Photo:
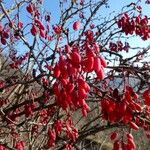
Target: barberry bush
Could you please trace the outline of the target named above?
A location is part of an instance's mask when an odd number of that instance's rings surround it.
[[[149,6],[150,1],[132,1],[117,12],[111,12],[109,0],[58,0],[59,10],[54,10],[60,12],[57,18],[53,17],[52,12],[48,12],[44,7],[48,2],[41,0],[20,0],[8,3],[8,0],[0,0],[0,48],[1,52],[0,79],[0,150],[21,150],[25,149],[34,150],[57,149],[65,149],[70,150],[83,148],[79,143],[89,136],[108,130],[111,130],[110,139],[112,141],[114,150],[135,150],[136,146],[134,138],[133,131],[136,133],[143,129],[145,136],[150,140],[150,46],[148,45],[144,48],[143,44],[150,39],[150,17],[144,11],[145,6]],[[102,10],[107,10],[104,14]],[[50,0],[49,4],[54,2]]]

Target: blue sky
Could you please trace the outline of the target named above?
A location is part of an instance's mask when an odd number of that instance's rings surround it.
[[[98,15],[107,16],[110,14],[108,13],[115,11],[116,14],[121,11],[121,8],[126,5],[132,3],[130,2],[135,2],[135,0],[109,0],[109,2],[110,8],[107,8],[107,9],[104,7],[102,8]],[[51,12],[51,20],[52,24],[54,24],[58,23],[60,17],[59,0],[44,0],[44,9],[45,7],[46,11]],[[144,41],[142,40],[138,37],[134,38],[130,38],[130,43],[132,47],[137,47],[141,46],[143,47],[147,47],[150,43],[147,39],[147,41]],[[144,4],[145,0],[141,0],[143,1],[140,3],[143,8],[143,13],[148,15],[149,17],[150,15],[150,5],[146,5]],[[21,19],[25,21],[25,22],[29,20],[30,15],[25,12],[25,8],[21,11],[22,15],[22,17]],[[13,2],[12,0],[8,1],[6,0],[7,4],[6,6],[9,8]],[[67,0],[68,2],[71,0]],[[99,0],[94,0],[97,1]]]
[[[121,11],[121,8],[126,5],[130,4],[132,2],[137,2],[134,0],[109,0],[109,2],[110,8],[106,9],[107,8],[103,7],[101,13],[100,11],[100,15],[104,15],[105,16],[109,15],[110,12],[115,11],[116,13],[116,14]],[[57,23],[60,16],[59,4],[59,0],[53,0],[53,3],[52,0],[45,0],[45,6],[46,10],[51,12],[52,18],[52,22]],[[130,43],[137,46],[141,46],[141,42],[144,48],[145,47],[149,44],[150,44],[150,42],[148,41],[144,41],[139,38],[136,38],[132,39],[131,37],[130,41],[132,42]],[[145,0],[141,0],[143,1],[140,3],[143,8],[143,13],[148,15],[149,17],[150,15],[150,5],[145,5]],[[69,1],[71,0],[67,0]]]

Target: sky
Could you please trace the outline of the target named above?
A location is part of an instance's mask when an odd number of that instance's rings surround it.
[[[135,2],[135,0],[109,0],[109,1],[108,5],[109,3],[110,8],[107,8],[103,7],[101,13],[100,11],[100,15],[104,15],[105,16],[109,15],[110,12],[115,11],[117,15],[118,12],[120,12],[121,8],[126,5],[130,4],[131,2]],[[58,3],[59,5],[59,0],[53,0],[53,3],[52,0],[45,0],[45,6],[46,10],[51,12],[52,18],[52,22],[57,23],[58,21],[58,19],[60,15],[59,7]],[[130,39],[131,43],[133,46],[136,45],[136,47],[141,46],[141,42],[144,48],[145,47],[150,44],[150,41],[144,41],[137,37],[137,38]],[[141,3],[140,3],[143,8],[143,13],[148,15],[149,17],[150,15],[150,5],[145,5],[145,0],[141,0]]]
[[[127,5],[131,3],[132,2],[137,2],[134,0],[109,0],[109,1],[108,5],[109,3],[110,8],[107,8],[107,10],[104,6],[99,13],[101,13],[98,15],[107,16],[112,12],[115,11],[114,14],[117,14],[121,12],[122,7]],[[52,3],[52,0],[45,0],[45,6],[46,10],[51,12],[52,18],[52,22],[58,23],[57,22],[60,15],[59,6],[58,4],[59,0],[54,0]],[[140,37],[136,36],[137,37],[129,38],[128,41],[129,42],[131,47],[144,47],[146,48],[149,44],[150,46],[150,40],[143,41]],[[149,16],[150,16],[150,5],[145,5],[145,0],[141,0],[140,6],[141,5],[143,9],[143,11],[142,9],[144,15],[145,14]],[[129,53],[124,52],[123,55],[124,58],[130,57],[132,54],[132,56],[136,54],[134,53],[137,53],[137,50],[132,50],[131,52],[131,49]]]
[[[135,0],[109,0],[109,4],[110,8],[105,9],[107,8],[104,7],[102,8],[98,15],[104,16],[108,16],[110,13],[111,12],[115,11],[114,15],[115,14],[119,14],[117,13],[120,12],[122,7],[126,5],[132,3],[130,2],[135,2]],[[59,1],[60,0],[43,0],[44,2],[44,9],[45,7],[46,11],[51,12],[51,20],[52,24],[57,24],[59,20],[60,16]],[[129,38],[131,47],[147,47],[150,43],[150,41],[144,41],[140,39],[142,38],[137,37],[135,38]],[[143,13],[148,15],[149,17],[150,15],[150,5],[146,5],[144,4],[145,0],[141,0],[141,3],[140,3],[143,8]],[[30,17],[31,16],[24,11],[26,11],[25,8],[19,12],[23,13],[21,14],[22,18],[21,19],[25,21],[29,21]],[[4,1],[8,4],[6,5],[8,8],[12,5],[13,1],[11,0],[6,0]],[[67,0],[68,2],[71,0]],[[99,0],[94,0],[97,1]]]

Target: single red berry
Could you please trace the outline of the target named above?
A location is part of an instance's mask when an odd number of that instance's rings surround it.
[[[81,26],[81,22],[80,21],[76,21],[75,23],[74,21],[73,28],[75,31],[79,30]]]

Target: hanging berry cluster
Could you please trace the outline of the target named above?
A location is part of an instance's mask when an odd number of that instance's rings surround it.
[[[44,24],[43,24],[41,20],[40,22],[40,13],[39,11],[34,4],[30,3],[32,4],[29,4],[26,8],[28,12],[32,15],[34,19],[32,20],[34,20],[32,24],[31,33],[33,36],[39,35],[40,37],[48,40],[51,40],[51,36],[48,35],[49,30],[50,16],[51,15],[47,15],[45,16],[45,20],[47,23],[47,28],[45,28]]]
[[[75,142],[79,135],[78,136],[78,131],[74,126],[72,119],[70,117],[64,121],[60,120],[58,120],[54,123],[54,127],[53,129],[51,128],[48,129],[48,138],[47,145],[50,149],[50,147],[54,147],[56,144],[56,139],[62,134],[67,137],[66,141],[70,141]],[[70,146],[69,147],[72,145],[69,146],[66,142],[66,147]]]
[[[110,42],[109,46],[110,50],[115,52],[124,51],[128,52],[130,47],[129,43],[125,42],[125,44],[124,44],[120,41],[115,42],[117,43]]]
[[[123,97],[120,95],[117,89],[114,89],[112,95],[113,98],[107,99],[103,99],[101,102],[101,109],[103,116],[103,118],[111,123],[112,124],[120,122],[123,126],[124,124],[130,126],[128,127],[136,131],[140,129],[138,128],[141,127],[147,132],[146,134],[147,138],[150,138],[150,132],[149,134],[150,128],[150,126],[145,123],[140,117],[135,115],[136,113],[143,114],[141,113],[146,111],[141,107],[141,103],[138,100],[139,96],[135,93],[132,87],[128,86],[126,86],[125,92]],[[134,150],[136,149],[136,145],[135,144],[134,139],[131,133],[126,133],[125,131],[121,131],[120,137],[117,132],[112,132],[111,136],[110,137],[111,140],[114,141],[114,145],[113,149],[115,150],[119,150],[120,148],[123,150]],[[148,105],[150,100],[149,95],[150,94],[149,90],[146,90],[143,95],[144,96],[146,105]],[[145,108],[148,109],[148,108],[149,107]]]
[[[121,150],[135,150],[136,148],[136,147],[134,140],[134,136],[133,138],[132,134],[124,132],[123,133],[122,135],[121,133],[119,137],[119,134],[117,132],[113,132],[110,136],[110,138],[113,142],[114,140],[113,149],[114,150],[119,150],[121,147]]]
[[[143,111],[142,110],[142,108],[139,102],[137,101],[138,97],[138,96],[134,91],[132,87],[127,86],[125,92],[124,97],[121,97],[116,88],[113,92],[113,98],[107,99],[105,99],[101,101],[101,105],[103,116],[103,118],[107,120],[112,123],[121,122],[124,124],[129,124],[130,127],[136,130],[138,130],[138,126],[133,122],[134,113]]]
[[[18,57],[15,55],[11,56],[11,58],[12,62],[8,65],[13,69],[18,69],[22,64],[22,63],[26,61],[29,55],[28,54],[27,52],[26,54],[20,57]]]
[[[148,23],[149,18],[146,16],[143,17],[143,19],[140,15],[134,18],[130,18],[130,17],[126,12],[118,21],[118,27],[122,29],[122,30],[126,35],[130,34],[131,35],[135,33],[135,34],[140,36],[143,40],[146,40],[150,38],[150,27]]]
[[[72,46],[66,45],[63,52],[67,55],[60,54],[59,60],[56,64],[53,69],[53,75],[56,79],[56,81],[53,86],[54,94],[55,92],[57,104],[63,108],[65,110],[68,108],[74,109],[78,108],[82,108],[83,115],[86,116],[88,111],[90,110],[89,106],[87,105],[86,100],[90,91],[90,87],[88,83],[86,81],[84,77],[85,74],[88,73],[95,71],[96,75],[97,73],[97,78],[101,80],[104,79],[104,67],[107,67],[107,64],[104,58],[99,54],[100,50],[99,46],[95,43],[94,42],[93,47],[92,47],[86,43],[86,46],[82,46],[83,49],[81,49],[75,45]]]

